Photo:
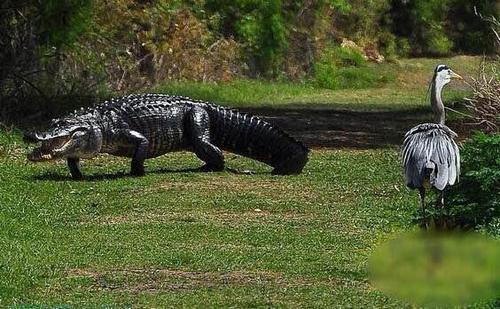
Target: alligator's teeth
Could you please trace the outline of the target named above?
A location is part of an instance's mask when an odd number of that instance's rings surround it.
[[[44,154],[46,155],[42,155],[42,158],[46,160],[51,160],[52,159],[52,155],[50,154]]]

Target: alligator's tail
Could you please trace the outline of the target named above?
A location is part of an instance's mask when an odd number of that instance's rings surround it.
[[[300,173],[303,169],[308,160],[308,148],[281,130],[256,117],[241,113],[237,111],[214,105],[208,105],[208,111],[210,116],[212,141],[215,145],[222,149],[255,159],[274,167],[273,174],[286,175]]]

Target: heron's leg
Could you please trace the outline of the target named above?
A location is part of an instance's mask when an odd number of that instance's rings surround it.
[[[441,190],[439,196],[439,202],[441,221],[441,227],[445,230],[449,229],[448,228],[447,225],[447,220],[445,211],[444,196],[444,190]]]
[[[444,208],[444,190],[442,191],[440,191],[440,201],[439,199],[440,206],[443,210]]]
[[[421,201],[420,200],[421,204],[422,211],[424,218],[425,216],[425,189],[426,188],[422,187],[420,188],[419,189],[419,193]]]
[[[70,171],[71,175],[74,180],[80,180],[84,177],[83,176],[80,170],[79,162],[79,158],[67,158],[67,164]]]
[[[418,189],[420,190],[419,191],[420,199],[422,211],[422,221],[425,228],[425,229],[429,229],[429,225],[427,219],[426,209],[425,202],[425,196],[426,194],[424,186]]]

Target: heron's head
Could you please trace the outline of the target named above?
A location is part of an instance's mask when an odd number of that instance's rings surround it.
[[[462,80],[463,78],[459,75],[451,70],[448,66],[441,64],[435,68],[434,77],[434,82],[437,86],[441,86],[442,87],[449,83],[452,79],[457,79]]]
[[[57,119],[53,120],[48,130],[41,132],[29,132],[24,135],[24,141],[30,143],[41,143],[40,147],[35,148],[32,152],[28,154],[28,160],[35,162],[46,161],[64,158],[86,158],[91,157],[98,153],[102,144],[102,135],[100,130],[87,122],[74,119],[67,118],[65,119]]]

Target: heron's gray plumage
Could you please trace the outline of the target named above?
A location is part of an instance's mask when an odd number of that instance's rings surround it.
[[[460,170],[459,148],[453,139],[458,135],[445,125],[430,123],[424,123],[416,126],[406,133],[403,145],[402,154],[402,160],[406,176],[406,182],[409,188],[419,188],[424,186],[426,179],[434,187],[439,190],[443,190],[446,186],[456,184]]]
[[[407,186],[413,189],[419,189],[422,206],[424,208],[425,188],[434,187],[441,192],[440,204],[444,205],[444,200],[442,191],[448,186],[454,185],[459,180],[460,166],[460,157],[458,147],[454,140],[458,135],[445,125],[445,109],[441,97],[441,93],[445,85],[449,83],[451,79],[455,78],[462,79],[459,75],[455,73],[445,65],[438,65],[435,70],[432,82],[429,87],[431,91],[431,104],[434,115],[434,121],[437,123],[426,123],[415,126],[406,133],[401,153],[402,163],[405,173]]]

